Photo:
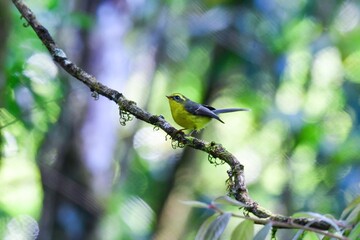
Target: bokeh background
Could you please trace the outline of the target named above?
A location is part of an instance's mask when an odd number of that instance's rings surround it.
[[[360,99],[360,1],[283,0],[225,1],[96,0],[90,1],[28,0],[29,5],[70,59],[95,76],[102,83],[121,92],[140,106],[154,114],[161,115],[174,125],[165,95],[179,92],[196,101],[210,104],[216,107],[246,107],[253,111],[223,115],[224,124],[213,122],[198,136],[206,140],[220,143],[236,156],[245,166],[245,175],[251,197],[263,206],[276,213],[291,215],[297,212],[308,211],[331,215],[337,218],[348,203],[360,194],[360,137],[359,133]],[[191,209],[180,200],[198,200],[208,202],[219,196],[226,195],[227,165],[210,165],[205,153],[186,148],[172,149],[170,139],[165,139],[165,133],[135,119],[121,127],[117,105],[102,97],[94,98],[86,87],[55,65],[48,53],[30,27],[23,26],[24,21],[10,1],[0,1],[0,120],[1,126],[0,193],[0,239],[144,239],[193,239],[202,222],[212,214],[210,210]],[[232,219],[223,240],[241,220]]]

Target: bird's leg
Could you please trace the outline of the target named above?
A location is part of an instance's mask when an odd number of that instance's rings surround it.
[[[165,136],[165,140],[167,140],[167,136],[170,136],[171,139],[175,139],[173,138],[176,137],[178,134],[186,135],[185,134],[183,131],[183,130],[187,130],[183,128],[184,129],[180,129],[175,132],[172,136],[168,134]],[[174,137],[172,137],[173,135]]]
[[[191,136],[194,134],[198,134],[204,129],[194,129],[188,134]]]
[[[178,130],[177,130],[174,135],[175,137],[178,133],[179,134],[185,135],[186,134],[182,131],[187,129],[183,128]]]
[[[200,130],[198,130],[194,129],[189,132],[189,134],[187,134],[183,131],[188,129],[184,128],[183,128],[178,130],[177,130],[174,135],[176,136],[176,135],[180,133],[180,134],[184,135],[193,136],[191,135],[196,134],[200,132]]]

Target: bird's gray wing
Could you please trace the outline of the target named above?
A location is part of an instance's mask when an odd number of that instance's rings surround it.
[[[195,115],[204,116],[216,119],[221,122],[224,122],[212,111],[216,109],[210,106],[200,104],[196,103],[193,102],[193,103],[185,105],[185,109],[194,114]]]

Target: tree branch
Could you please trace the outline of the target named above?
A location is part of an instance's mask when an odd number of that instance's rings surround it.
[[[269,223],[272,225],[270,226],[280,229],[298,229],[315,232],[320,234],[326,236],[341,240],[347,240],[348,238],[323,230],[316,228],[311,227],[307,226],[310,224],[302,225],[292,222],[288,222],[286,223],[282,222],[278,222],[271,219],[261,219],[254,217],[247,216],[243,216],[238,214],[231,213],[231,216],[234,217],[242,219],[247,220],[253,221],[256,224],[265,225]],[[214,205],[211,205],[211,207],[208,207],[214,210],[220,214],[224,214],[225,212],[221,210],[221,209]]]
[[[103,96],[116,103],[119,107],[121,120],[123,124],[130,119],[130,114],[141,120],[161,129],[171,136],[173,143],[177,140],[177,146],[186,146],[203,151],[209,154],[209,158],[217,158],[227,163],[232,168],[228,171],[229,179],[227,179],[229,194],[242,203],[246,204],[246,210],[251,213],[260,218],[264,218],[279,223],[290,223],[323,230],[328,230],[331,226],[327,222],[310,218],[293,218],[274,214],[262,207],[250,197],[245,183],[244,170],[244,166],[237,160],[235,156],[226,150],[222,145],[211,142],[210,143],[196,138],[179,133],[178,130],[173,127],[161,116],[154,115],[138,107],[135,102],[125,98],[123,94],[100,83],[96,78],[79,67],[68,59],[64,51],[58,47],[48,31],[36,18],[33,12],[21,0],[11,0],[27,23],[23,26],[31,26],[39,38],[48,50],[54,61],[72,76],[85,84],[93,92]],[[290,228],[295,225],[288,225]]]

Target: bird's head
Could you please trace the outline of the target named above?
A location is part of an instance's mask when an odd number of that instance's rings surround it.
[[[175,93],[173,94],[172,94],[168,96],[165,96],[169,99],[170,103],[172,101],[178,102],[176,103],[184,104],[188,99],[183,95],[179,93]]]

